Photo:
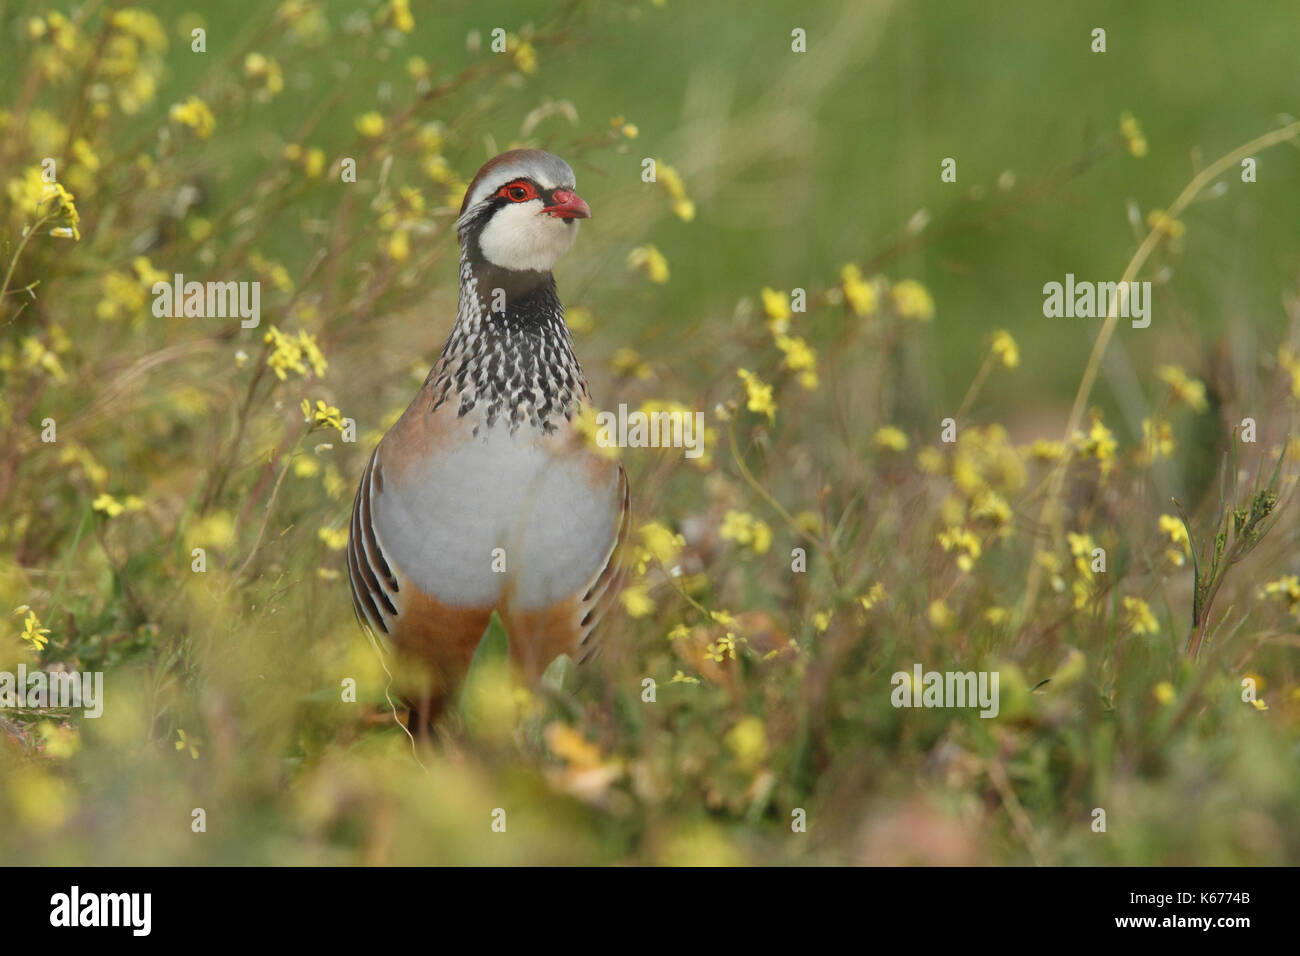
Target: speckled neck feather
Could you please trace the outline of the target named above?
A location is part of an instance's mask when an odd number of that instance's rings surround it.
[[[561,420],[569,420],[588,397],[585,380],[575,354],[552,272],[506,270],[486,261],[478,252],[473,223],[462,230],[458,317],[441,355],[430,374],[434,410],[448,402],[457,402],[457,416],[477,415],[474,433],[502,422],[513,435],[522,424],[552,434]],[[491,311],[496,288],[504,291],[504,311]]]

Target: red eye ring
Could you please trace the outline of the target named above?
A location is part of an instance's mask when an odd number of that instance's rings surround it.
[[[523,202],[540,197],[534,185],[526,180],[517,180],[503,186],[498,190],[497,195],[513,202]]]

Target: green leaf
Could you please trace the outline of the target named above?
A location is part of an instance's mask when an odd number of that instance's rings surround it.
[[[576,671],[574,662],[567,654],[561,654],[554,659],[544,672],[541,678],[541,685],[557,694],[562,694],[573,687]]]
[[[493,612],[488,625],[475,651],[461,691],[458,709],[463,723],[470,723],[470,703],[484,693],[487,685],[508,667],[509,653],[509,636],[497,613]]]
[[[498,614],[494,611],[472,659],[469,673],[471,677],[477,669],[489,662],[503,662],[509,659],[509,636]]]

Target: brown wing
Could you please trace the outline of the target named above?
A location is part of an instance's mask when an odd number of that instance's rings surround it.
[[[621,503],[617,534],[607,556],[603,567],[581,598],[580,604],[581,616],[579,622],[579,663],[583,663],[592,658],[599,652],[600,646],[596,639],[605,614],[618,598],[626,577],[626,564],[624,560],[624,546],[631,526],[630,491],[625,470],[620,462],[618,472]]]
[[[378,448],[375,448],[363,472],[353,505],[347,552],[349,577],[354,611],[362,625],[385,635],[390,634],[399,616],[399,584],[396,575],[385,558],[374,531],[372,511],[374,493],[383,487],[383,476],[378,464]]]

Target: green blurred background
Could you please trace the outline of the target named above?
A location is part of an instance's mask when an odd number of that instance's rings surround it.
[[[1125,206],[1132,199],[1145,212],[1166,206],[1199,167],[1300,111],[1300,72],[1295,65],[1296,7],[1286,0],[1238,6],[1214,0],[1088,3],[978,2],[721,3],[668,1],[663,6],[575,4],[569,44],[541,52],[542,68],[512,97],[468,118],[462,110],[427,114],[466,134],[459,170],[468,176],[488,152],[479,142],[503,145],[517,135],[521,116],[546,99],[569,100],[584,123],[620,114],[638,125],[641,136],[618,161],[602,155],[577,173],[598,217],[576,252],[593,273],[624,268],[611,239],[639,232],[619,200],[638,185],[641,156],[659,156],[680,169],[699,211],[693,224],[663,218],[647,233],[673,266],[673,279],[657,301],[664,317],[657,327],[618,330],[647,341],[723,312],[761,286],[818,288],[846,261],[879,261],[881,270],[924,280],[940,305],[926,359],[938,373],[939,403],[960,401],[973,355],[994,326],[1010,328],[1025,353],[1017,388],[995,399],[991,411],[1013,416],[1033,401],[1059,404],[1073,395],[1098,322],[1043,318],[1042,285],[1072,271],[1079,279],[1116,280],[1136,244]],[[1260,157],[1257,184],[1245,185],[1229,176],[1227,195],[1193,208],[1183,255],[1157,296],[1151,330],[1124,330],[1116,344],[1140,368],[1157,358],[1191,364],[1213,338],[1263,329],[1271,340],[1286,323],[1278,291],[1294,286],[1300,265],[1300,159],[1288,146]],[[386,61],[361,54],[361,43],[338,30],[328,47],[329,72],[346,76],[346,96],[317,134],[330,155],[353,139],[352,115],[384,108],[381,85],[403,86],[402,61],[419,54],[440,74],[460,68],[469,31],[545,22],[558,8],[547,2],[414,3],[416,26]],[[276,155],[303,118],[322,103],[319,62],[310,73],[286,63],[286,92],[271,108],[257,107],[260,132],[212,141],[229,178],[214,188],[235,190]],[[233,0],[201,11],[211,33],[207,57],[173,52],[161,101],[179,99],[221,57],[226,41],[266,19],[274,9],[255,0]],[[1113,150],[1075,174],[1073,167],[1114,136],[1122,109],[1137,116],[1151,148],[1143,159]],[[288,263],[307,254],[293,229],[264,239],[269,251]],[[918,210],[929,211],[928,242],[892,254]],[[536,135],[558,152],[579,130],[553,119]],[[324,4],[337,27],[358,9],[351,2]],[[790,30],[807,30],[808,53],[791,53]],[[940,161],[957,159],[957,183],[940,182]],[[1107,53],[1091,53],[1091,30],[1106,29]],[[1009,169],[1016,185],[1004,194],[996,183]],[[604,314],[618,322],[618,302],[612,298]]]

